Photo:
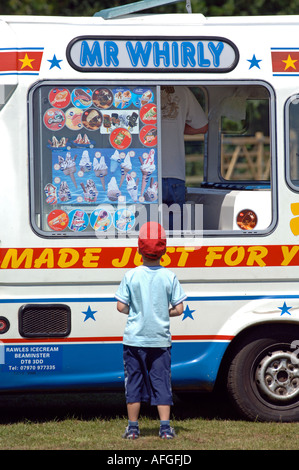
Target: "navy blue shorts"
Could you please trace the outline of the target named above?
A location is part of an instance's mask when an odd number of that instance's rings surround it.
[[[173,405],[171,381],[171,347],[162,348],[136,347],[123,345],[123,353],[125,380],[125,394],[127,403],[143,402],[147,402],[153,405]]]

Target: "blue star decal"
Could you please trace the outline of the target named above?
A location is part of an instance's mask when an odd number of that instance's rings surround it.
[[[86,315],[85,316],[84,322],[90,318],[94,320],[95,321],[97,320],[94,318],[94,314],[98,312],[96,311],[92,311],[90,306],[89,305],[87,311],[82,311],[82,313]]]
[[[283,307],[278,307],[281,311],[280,317],[281,316],[286,313],[289,315],[291,315],[291,312],[290,314],[289,309],[293,308],[291,307],[287,307],[286,303],[284,301]]]
[[[192,313],[196,311],[194,310],[190,310],[188,304],[187,306],[183,313],[184,317],[183,316],[182,321],[186,319],[187,318],[191,318],[193,320],[195,319],[193,318]]]
[[[250,59],[246,60],[251,63],[250,64],[249,70],[254,67],[256,67],[260,69],[259,62],[261,62],[261,60],[257,60],[255,55],[255,53],[250,61]]]
[[[63,60],[59,60],[57,59],[55,53],[52,60],[49,60],[47,61],[51,63],[50,69],[54,68],[55,67],[59,67],[57,68],[61,69],[60,64],[60,62]]]

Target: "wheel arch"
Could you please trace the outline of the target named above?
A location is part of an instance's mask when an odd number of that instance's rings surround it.
[[[223,386],[225,382],[229,366],[232,359],[237,350],[238,350],[243,343],[243,346],[257,337],[261,337],[266,332],[283,330],[294,334],[294,341],[297,340],[299,345],[299,322],[293,321],[274,321],[273,319],[268,321],[264,321],[246,326],[237,333],[229,344],[222,358],[218,372],[215,388],[218,388]]]

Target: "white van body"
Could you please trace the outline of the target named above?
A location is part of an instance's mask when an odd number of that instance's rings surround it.
[[[83,156],[83,148],[72,143],[78,135],[88,134],[90,155],[97,144],[89,144],[98,138],[95,130],[67,127],[68,108],[54,107],[52,98],[57,87],[71,94],[76,89],[145,89],[150,88],[156,96],[157,118],[156,172],[159,189],[161,185],[159,141],[163,138],[160,123],[160,85],[197,87],[205,98],[205,110],[209,119],[209,130],[204,138],[205,184],[187,187],[187,202],[192,208],[201,207],[203,216],[199,230],[192,221],[183,237],[170,233],[162,264],[175,272],[187,295],[183,316],[171,320],[172,346],[172,380],[174,389],[212,390],[221,372],[225,372],[230,393],[241,411],[249,418],[292,421],[299,418],[299,373],[297,355],[299,340],[299,243],[299,198],[296,168],[296,106],[299,95],[298,16],[272,17],[206,18],[200,14],[172,15],[129,15],[116,19],[0,16],[0,83],[2,108],[0,112],[0,139],[2,167],[0,174],[1,207],[0,242],[1,391],[74,390],[121,390],[123,386],[122,337],[127,317],[117,312],[114,295],[125,272],[142,262],[136,249],[138,233],[116,231],[110,238],[91,229],[74,231],[63,218],[70,218],[67,203],[45,200],[45,183],[53,185],[61,179],[42,176],[52,172],[51,159],[59,155],[59,147],[50,150],[49,135],[59,141],[67,135],[68,141],[62,152]],[[223,115],[230,122],[245,122],[245,100],[252,100],[254,113],[261,105],[267,112],[268,174],[257,179],[225,179],[219,168],[221,139],[230,138],[222,129]],[[231,153],[236,165],[246,162],[258,166],[246,143],[232,144]],[[102,202],[93,200],[91,209],[82,198],[70,207],[90,219]],[[237,214],[248,209],[255,218],[255,226],[239,228]],[[43,111],[47,108],[65,112],[63,127],[52,127],[53,120]],[[136,202],[130,201],[127,208],[136,220]],[[111,222],[120,206],[110,201]],[[247,131],[241,130],[233,138],[243,138]],[[49,219],[58,217],[56,229]],[[83,168],[76,182],[85,177]],[[229,99],[229,113],[223,111]],[[102,121],[101,140],[105,137]],[[140,141],[134,150],[138,156]]]

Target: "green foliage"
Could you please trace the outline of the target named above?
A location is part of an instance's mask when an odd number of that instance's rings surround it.
[[[134,0],[127,0],[123,1],[117,0],[1,0],[0,10],[0,14],[5,15],[25,15],[84,16],[93,16],[94,12],[128,3],[134,3]],[[201,13],[207,16],[240,16],[250,15],[289,15],[298,13],[298,0],[291,0],[286,3],[285,0],[253,0],[249,2],[245,0],[191,0],[192,10],[195,13]],[[186,6],[184,0],[180,2],[172,5],[151,9],[151,13],[186,13]]]

